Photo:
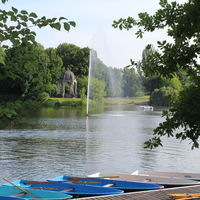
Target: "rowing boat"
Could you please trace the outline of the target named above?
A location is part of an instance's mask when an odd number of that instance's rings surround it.
[[[1,196],[0,195],[0,200],[23,200],[25,199],[15,197]]]
[[[183,194],[166,194],[172,199],[186,199],[184,198],[188,199],[186,198],[191,199],[198,199],[196,198],[200,199],[200,193],[186,193],[188,194],[185,193]]]
[[[138,175],[120,174],[108,174],[100,173],[96,173],[92,175],[90,175],[90,177],[94,176],[96,177],[98,176],[99,178],[104,177],[113,177],[111,178],[117,180],[134,181],[146,183],[150,183],[159,185],[163,185],[165,187],[174,187],[185,186],[196,185],[200,184],[200,182],[195,181],[193,180],[177,178],[164,177],[150,176]]]
[[[163,188],[163,186],[154,184],[147,183],[143,183],[130,181],[125,181],[110,179],[97,178],[85,177],[77,177],[65,176],[61,176],[51,179],[47,180],[50,181],[71,181],[75,183],[79,183],[96,186],[101,186],[114,188],[126,191],[126,192],[131,191],[137,191],[148,190],[159,189]]]
[[[42,182],[38,181],[22,180],[17,180],[12,182],[15,184],[23,188],[27,188],[48,190],[60,192],[69,194],[75,196],[88,196],[107,195],[117,194],[124,193],[122,192],[124,191],[113,188],[101,187],[93,186],[82,184],[78,184],[66,182],[52,182],[46,181]],[[9,185],[9,183],[4,184],[7,185]]]
[[[26,188],[27,193],[26,193],[18,188],[16,187],[6,185],[2,185],[1,187],[0,185],[0,196],[7,196],[3,198],[10,197],[19,197],[23,199],[34,199],[33,196],[29,195],[31,194],[39,198],[40,199],[47,199],[51,200],[52,199],[56,200],[57,199],[68,199],[73,197],[70,195],[58,192],[42,190],[40,189],[34,189]],[[18,199],[20,198],[15,198]]]
[[[188,179],[200,181],[200,173],[192,173],[176,172],[169,172],[153,171],[148,171],[137,170],[131,174],[134,175],[138,175],[153,176],[166,177],[175,178],[179,178]]]

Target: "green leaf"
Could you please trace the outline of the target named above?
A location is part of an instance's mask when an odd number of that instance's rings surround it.
[[[8,0],[1,0],[3,4],[4,3],[5,4]]]
[[[21,25],[24,25],[22,26],[27,27],[27,24],[24,22],[22,22]]]
[[[74,27],[76,26],[76,23],[73,21],[69,21],[69,24]]]
[[[52,23],[54,23],[57,19],[58,18],[53,18],[49,21]]]
[[[3,18],[3,22],[6,23],[7,21],[7,17],[5,18]]]
[[[12,16],[15,14],[11,11],[10,10],[7,14],[7,15]]]
[[[26,15],[22,15],[20,16],[21,20],[25,21],[29,20],[28,19]]]
[[[69,23],[65,22],[64,25],[64,29],[68,31],[70,30],[70,26]]]
[[[18,9],[17,9],[13,7],[12,8],[13,11],[16,15],[18,13]]]
[[[44,16],[40,19],[45,20],[46,20],[46,17]]]
[[[24,15],[27,15],[29,13],[25,10],[23,10],[20,12]]]
[[[16,27],[18,30],[21,29],[21,24],[18,24]]]
[[[34,25],[35,21],[33,18],[29,18],[29,19]]]
[[[17,21],[17,20],[16,16],[12,15],[14,16],[11,16],[11,21]]]
[[[52,27],[58,30],[62,29],[61,28],[61,24],[59,23],[54,23],[56,24],[52,24]]]
[[[63,20],[67,20],[68,19],[64,17],[60,17],[59,20],[59,21]]]
[[[33,42],[35,42],[35,36],[33,35],[31,35],[27,38]]]
[[[38,17],[36,13],[32,12],[29,14],[29,17],[37,18]]]
[[[19,40],[13,40],[12,43],[13,41],[13,45],[17,46],[21,43],[20,42]]]

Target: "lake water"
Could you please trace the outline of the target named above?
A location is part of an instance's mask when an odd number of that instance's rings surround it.
[[[0,130],[0,183],[4,182],[1,178],[6,178],[11,180],[20,179],[32,179],[36,180],[41,179],[43,180],[57,176],[64,175],[88,175],[96,172],[113,173],[131,173],[137,169],[146,170],[174,171],[187,172],[200,172],[199,150],[192,150],[188,142],[179,143],[178,141],[171,139],[165,139],[163,143],[165,147],[152,150],[144,149],[143,144],[146,140],[152,136],[152,131],[162,120],[160,111],[143,111],[138,107],[129,106],[115,110],[108,108],[101,113],[97,114],[93,114],[88,117],[84,117],[84,111],[75,109],[63,108],[56,109],[50,108],[44,108],[30,116],[22,126],[15,129],[7,130]]]

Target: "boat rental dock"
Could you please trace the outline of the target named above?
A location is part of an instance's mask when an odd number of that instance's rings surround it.
[[[192,193],[200,193],[200,185],[196,185],[198,186],[192,186],[178,187],[170,188],[155,190],[146,191],[138,192],[134,192],[119,194],[115,195],[99,196],[94,197],[80,198],[83,200],[89,199],[94,200],[124,200],[128,199],[139,200],[170,200],[170,199],[167,195],[167,194]]]

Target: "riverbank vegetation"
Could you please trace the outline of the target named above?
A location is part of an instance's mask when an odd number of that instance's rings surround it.
[[[173,79],[173,85],[175,85],[177,91],[172,91],[173,86],[163,86],[159,89],[155,91],[152,98],[155,100],[160,96],[161,97],[169,96],[171,108],[167,111],[163,112],[163,116],[167,119],[154,130],[154,137],[146,142],[146,146],[151,148],[159,146],[162,146],[162,136],[173,137],[180,140],[190,139],[193,148],[199,147],[200,127],[200,97],[199,93],[200,89],[200,80],[199,71],[200,65],[199,60],[200,50],[199,46],[200,36],[200,4],[199,0],[188,0],[186,3],[180,4],[174,1],[169,3],[167,0],[160,0],[160,9],[155,12],[152,16],[145,12],[138,14],[138,20],[130,17],[116,21],[112,24],[116,28],[129,30],[134,27],[138,27],[136,34],[137,37],[142,38],[144,33],[149,32],[153,32],[157,30],[165,30],[171,39],[170,41],[157,41],[157,50],[153,52],[152,48],[148,47],[151,56],[147,56],[147,66],[145,62],[143,68],[146,75],[150,75],[150,77],[156,76],[157,78],[166,80]]]
[[[42,103],[41,105],[47,107],[63,107],[61,106],[68,107],[84,107],[86,106],[86,102],[82,100],[84,99],[78,98],[49,98],[49,99]],[[112,97],[104,98],[103,100],[105,105],[117,105],[115,104],[124,105],[144,105],[149,103],[149,96],[143,96],[141,97],[120,98],[110,98]]]
[[[0,106],[1,114],[0,119],[13,121],[18,118],[19,113],[22,113],[21,110],[42,106],[64,106],[85,106],[88,80],[89,55],[90,49],[87,47],[81,48],[73,44],[64,43],[59,45],[55,48],[48,48],[46,49],[35,41],[35,37],[31,37],[28,33],[32,30],[27,29],[27,33],[21,39],[18,35],[25,30],[20,27],[26,27],[27,20],[35,23],[36,26],[44,27],[48,25],[58,30],[60,29],[62,20],[64,20],[64,28],[68,31],[66,23],[70,26],[75,26],[75,22],[67,22],[65,18],[60,18],[60,25],[55,21],[49,19],[43,18],[39,20],[35,13],[29,13],[12,8],[10,12],[0,10],[8,20],[9,17],[21,26],[12,27],[13,31],[16,30],[18,34],[13,34],[9,32],[10,36],[2,35],[3,39],[1,41],[3,45],[6,41],[11,41],[12,45],[8,46],[2,45],[0,49],[0,91],[1,97]],[[163,106],[170,105],[171,99],[177,94],[181,87],[178,76],[170,79],[163,78],[155,74],[149,73],[149,70],[154,67],[149,58],[153,55],[154,51],[153,47],[148,47],[143,51],[142,60],[137,62],[134,67],[114,68],[105,65],[98,57],[97,52],[94,51],[93,59],[96,61],[93,64],[93,78],[91,86],[93,106],[95,105],[94,101],[109,104],[117,103],[117,101],[123,104],[131,103],[135,104],[141,101],[147,103],[149,98],[141,99],[145,95],[150,95],[150,103],[153,105],[158,105]],[[75,74],[78,84],[78,99],[68,99],[64,100],[60,98],[56,99],[58,92],[58,81],[64,67],[69,69]],[[0,18],[4,26],[6,26],[7,21]],[[66,91],[69,91],[69,85],[66,85]],[[17,16],[21,21],[15,19]],[[33,31],[31,34],[36,35]],[[34,19],[39,21],[36,23]],[[134,100],[129,99],[134,98]]]
[[[114,66],[119,68],[113,68],[104,64],[98,57],[97,52],[93,51],[93,56],[94,60],[92,73],[94,78],[91,85],[92,96],[91,101],[103,102],[106,97],[106,104],[113,104],[117,99],[124,103],[129,102],[129,98],[138,98],[139,102],[143,96],[150,96],[150,99],[146,98],[144,102],[148,102],[152,105],[165,106],[170,106],[170,110],[162,114],[166,117],[166,121],[160,124],[154,131],[155,137],[149,140],[146,145],[151,148],[161,145],[161,136],[175,137],[182,140],[189,138],[192,142],[194,147],[199,147],[198,140],[200,134],[199,90],[200,86],[199,75],[199,27],[200,5],[198,0],[190,0],[184,4],[179,4],[175,2],[169,3],[165,0],[160,0],[161,9],[151,16],[146,13],[139,13],[139,21],[129,17],[126,19],[121,19],[113,23],[114,28],[126,29],[128,30],[135,26],[140,27],[136,33],[137,37],[142,37],[144,32],[148,31],[152,32],[157,29],[161,29],[166,28],[168,35],[172,38],[173,43],[165,41],[158,41],[158,45],[157,49],[150,44],[146,46],[139,61],[135,61],[131,60],[130,66]],[[85,105],[86,99],[88,78],[89,56],[90,49],[87,47],[81,48],[73,44],[63,43],[54,48],[45,49],[42,45],[37,43],[35,39],[36,33],[30,29],[33,25],[40,28],[48,26],[59,31],[62,27],[67,31],[76,25],[74,21],[69,21],[64,17],[50,19],[46,17],[39,18],[36,13],[29,13],[25,10],[20,11],[16,8],[12,7],[10,11],[0,10],[0,27],[4,30],[0,32],[0,93],[1,97],[0,104],[0,116],[1,122],[7,121],[13,123],[18,120],[20,115],[24,109],[28,109],[44,105],[47,106],[60,106],[64,105],[77,106]],[[68,68],[75,74],[78,84],[78,99],[56,99],[58,92],[58,80],[64,68]],[[137,103],[136,100],[131,100],[130,103]],[[3,4],[7,0],[1,0]],[[70,88],[66,85],[66,91]],[[181,131],[175,132],[181,127]]]

